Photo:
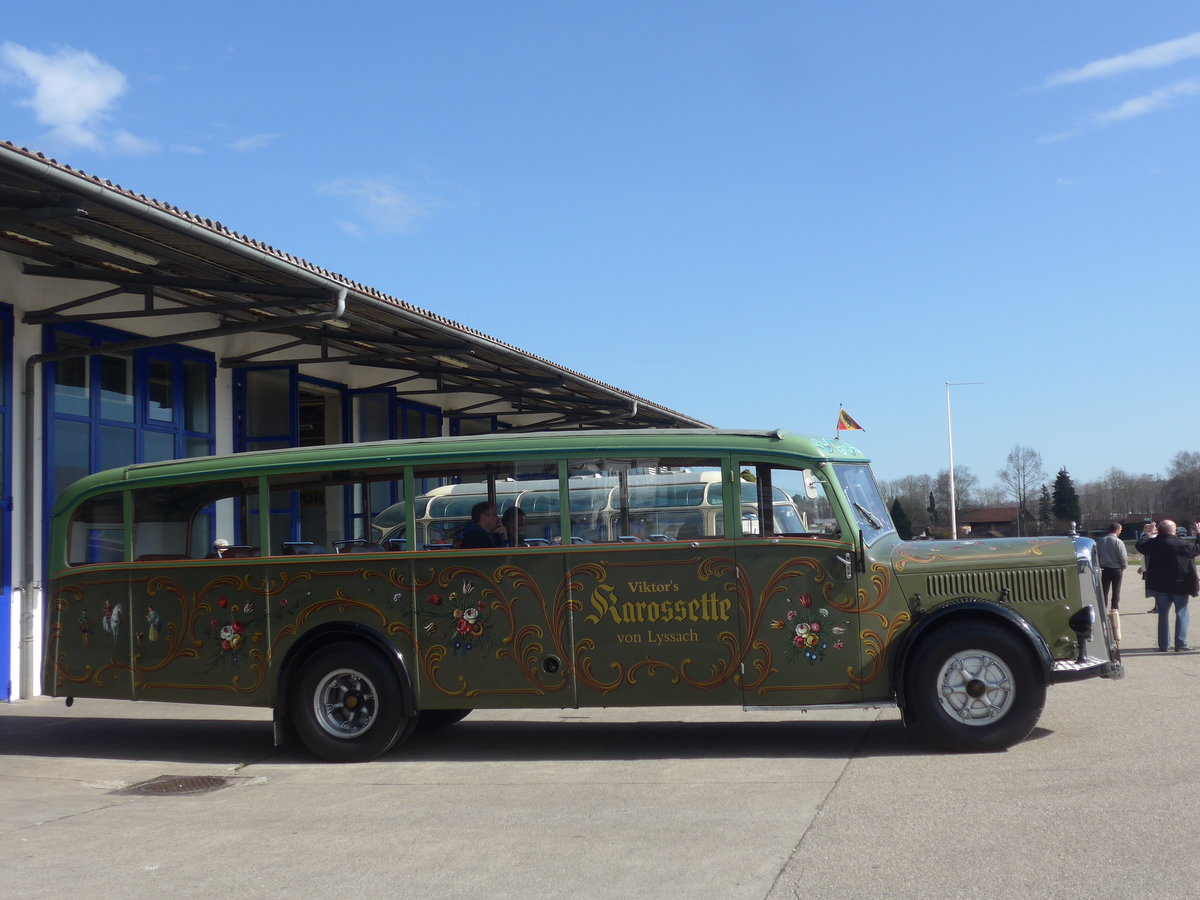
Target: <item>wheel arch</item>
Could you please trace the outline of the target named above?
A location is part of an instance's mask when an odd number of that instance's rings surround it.
[[[909,715],[906,700],[906,677],[913,652],[927,636],[948,625],[965,621],[993,621],[1001,624],[1005,629],[1021,638],[1033,653],[1037,662],[1043,685],[1048,686],[1051,682],[1053,659],[1045,639],[1022,617],[1010,608],[1001,604],[979,598],[962,598],[943,605],[921,617],[905,634],[902,645],[894,658],[892,676],[895,687],[897,704],[907,721]]]
[[[375,629],[357,623],[342,622],[325,624],[304,633],[288,651],[279,667],[274,686],[273,713],[276,746],[285,743],[289,732],[288,700],[292,686],[305,661],[322,648],[338,641],[357,641],[378,650],[380,654],[392,667],[400,683],[403,700],[403,713],[408,717],[416,714],[416,699],[415,688],[406,660],[396,647]]]

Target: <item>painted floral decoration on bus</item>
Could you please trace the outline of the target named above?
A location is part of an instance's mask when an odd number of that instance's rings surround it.
[[[488,622],[489,612],[484,601],[471,597],[475,589],[475,583],[464,580],[460,591],[451,591],[446,598],[439,594],[430,594],[427,599],[428,604],[436,609],[424,611],[425,622],[423,629],[426,635],[439,637],[447,642],[456,655],[466,657],[474,650],[479,649],[488,639]]]
[[[821,661],[828,650],[843,650],[845,645],[843,637],[850,623],[837,624],[833,621],[829,609],[822,607],[812,612],[812,595],[807,594],[785,600],[789,607],[783,619],[774,619],[771,623],[771,629],[783,631],[784,655],[788,662],[795,662],[802,659],[811,664]],[[793,608],[796,603],[800,608]]]
[[[238,662],[249,645],[262,642],[262,632],[252,628],[256,623],[256,606],[253,601],[247,600],[242,605],[232,604],[226,596],[221,596],[216,600],[217,612],[208,624],[205,637],[210,642],[216,644],[214,663],[225,661]]]

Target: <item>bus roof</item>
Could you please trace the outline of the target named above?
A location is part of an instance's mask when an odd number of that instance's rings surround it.
[[[136,464],[88,475],[68,487],[56,502],[52,515],[58,515],[87,497],[137,484],[146,486],[176,480],[212,480],[239,478],[272,471],[331,470],[349,466],[423,465],[447,461],[486,462],[494,459],[597,455],[744,453],[803,457],[817,461],[834,460],[865,463],[870,461],[860,450],[838,439],[796,434],[782,431],[701,429],[650,429],[499,433],[452,437],[426,438],[265,450]]]

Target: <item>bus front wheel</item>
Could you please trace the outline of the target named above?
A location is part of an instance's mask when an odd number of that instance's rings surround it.
[[[1038,672],[1033,655],[1017,636],[999,626],[977,621],[953,623],[934,632],[915,647],[906,683],[906,702],[912,723],[929,742],[952,751],[993,751],[1006,749],[1024,739],[1032,731],[1044,706],[1046,687]]]
[[[404,713],[402,688],[396,673],[380,655],[369,647],[353,642],[339,642],[318,650],[305,662],[290,698],[290,713],[297,734],[304,746],[318,758],[333,762],[362,762],[374,759],[386,752],[406,734],[411,720]]]

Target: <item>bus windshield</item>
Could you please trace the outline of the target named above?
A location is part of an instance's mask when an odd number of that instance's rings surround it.
[[[865,465],[853,465],[837,464],[832,467],[848,501],[853,515],[863,534],[864,543],[869,546],[882,535],[895,530],[885,503],[879,492],[870,468]]]

